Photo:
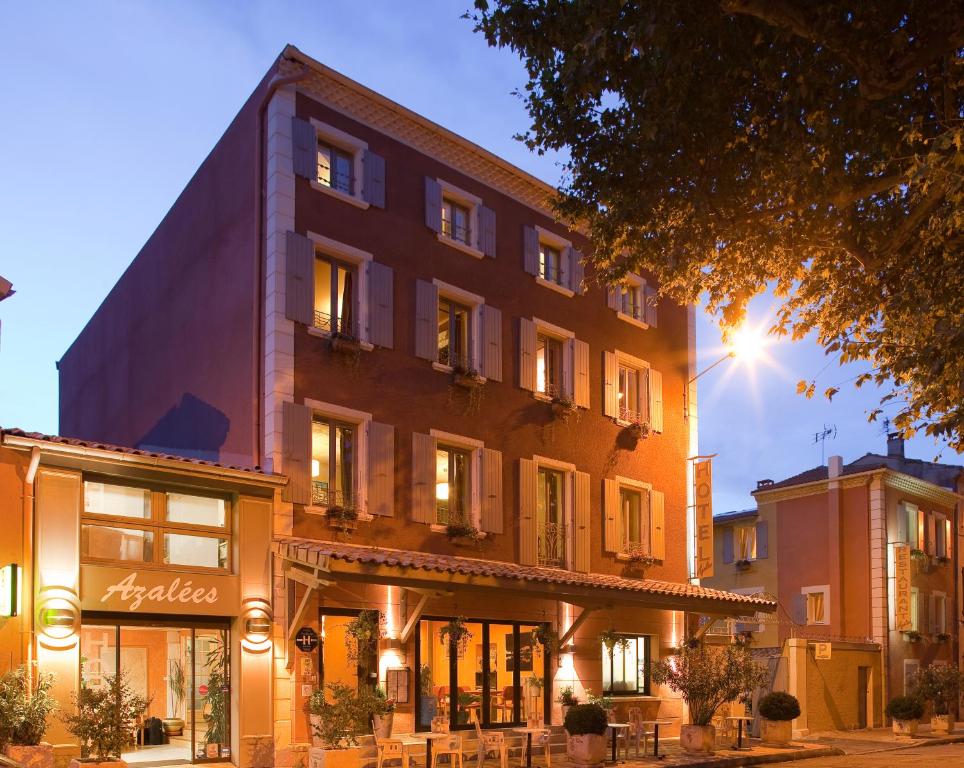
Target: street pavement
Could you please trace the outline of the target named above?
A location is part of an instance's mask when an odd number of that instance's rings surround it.
[[[833,757],[821,757],[804,760],[790,764],[802,768],[929,768],[933,767],[948,768],[964,768],[964,743],[927,746],[923,745],[896,750],[865,752]]]

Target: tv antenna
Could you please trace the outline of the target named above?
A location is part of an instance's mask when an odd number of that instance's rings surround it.
[[[824,424],[823,430],[815,433],[813,443],[815,444],[819,442],[821,445],[821,464],[825,463],[825,444],[828,439],[835,440],[837,433],[837,429],[836,425],[829,425]]]
[[[885,417],[882,421],[882,434],[889,436],[890,432],[891,421],[889,417]]]

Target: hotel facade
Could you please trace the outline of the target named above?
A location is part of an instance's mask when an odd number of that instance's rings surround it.
[[[648,663],[668,653],[699,626],[701,620],[775,609],[772,601],[705,589],[692,578],[691,458],[696,452],[693,309],[660,298],[649,275],[630,275],[621,286],[598,285],[582,259],[592,246],[551,215],[553,189],[490,153],[288,47],[277,60],[137,257],[59,363],[62,433],[265,470],[288,478],[272,518],[272,736],[282,765],[310,738],[305,701],[321,684],[379,685],[397,702],[396,731],[427,730],[436,716],[455,727],[508,727],[535,718],[559,724],[557,697],[568,686],[583,700],[589,691],[664,717],[683,717],[681,701],[649,682]],[[374,649],[360,649],[353,635],[361,618],[374,622],[379,639]],[[609,630],[623,638],[611,652],[601,638]]]

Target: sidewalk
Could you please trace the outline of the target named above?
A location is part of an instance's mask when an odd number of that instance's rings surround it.
[[[916,747],[964,742],[964,722],[957,722],[950,734],[932,734],[929,723],[922,723],[914,738],[898,737],[889,727],[848,731],[828,731],[813,733],[800,741],[808,743],[818,742],[822,745],[838,748],[847,754],[866,754],[907,749]]]
[[[758,739],[750,739],[745,741],[748,747],[740,751],[719,746],[714,754],[706,756],[695,756],[686,753],[680,748],[678,738],[660,740],[660,753],[665,756],[659,762],[650,753],[646,756],[623,758],[621,754],[616,768],[624,765],[628,768],[642,768],[660,765],[669,766],[690,766],[702,768],[728,768],[794,761],[818,757],[836,756],[845,754],[842,750],[819,743],[793,741],[788,748],[763,747]]]

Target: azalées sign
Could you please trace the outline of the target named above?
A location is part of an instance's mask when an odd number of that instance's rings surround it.
[[[156,570],[134,570],[84,564],[81,569],[81,610],[132,613],[171,614],[186,614],[224,616],[236,615],[239,606],[240,594],[238,577],[224,574],[184,573]]]

